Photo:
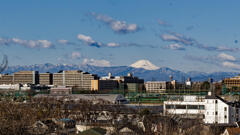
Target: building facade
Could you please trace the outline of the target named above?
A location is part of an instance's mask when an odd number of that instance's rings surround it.
[[[225,83],[226,88],[231,89],[235,87],[238,88],[240,88],[240,76],[236,76],[236,77],[229,78],[225,78],[224,81],[224,85]]]
[[[14,84],[38,84],[39,82],[39,75],[38,71],[18,71],[20,72],[15,72],[13,75],[13,80]]]
[[[39,76],[39,84],[44,85],[52,85],[53,83],[53,74],[51,73],[40,73]]]
[[[95,91],[102,90],[113,90],[118,88],[118,81],[114,80],[91,80],[91,90]]]
[[[91,88],[91,80],[94,80],[98,78],[97,75],[95,75],[80,71],[81,70],[72,70],[70,71],[64,71],[56,73],[53,74],[53,85],[63,86],[70,87],[75,88],[73,89],[84,90],[90,90]]]
[[[240,114],[239,116],[240,107],[238,103],[230,103],[225,101],[221,98],[216,96],[207,96],[203,98],[204,97],[194,96],[183,96],[183,98],[181,99],[164,101],[164,114],[167,115],[179,115],[183,117],[189,117],[202,118],[203,122],[206,124],[229,124],[231,125],[240,120]]]
[[[146,89],[146,92],[151,93],[164,93],[166,91],[167,87],[167,82],[165,81],[149,81],[144,84]]]
[[[0,78],[0,84],[13,84],[13,75],[4,74],[3,76],[1,73]]]
[[[52,88],[50,90],[50,94],[55,95],[67,95],[72,94],[72,88],[67,88],[63,86],[58,86],[60,87]]]

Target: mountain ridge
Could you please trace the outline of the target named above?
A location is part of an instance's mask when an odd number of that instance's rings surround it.
[[[160,67],[159,69],[153,70],[149,70],[142,68],[136,68],[128,66],[121,66],[103,67],[99,67],[90,65],[64,64],[56,64],[47,63],[43,64],[26,65],[22,66],[19,65],[15,66],[10,66],[2,73],[7,73],[11,74],[18,71],[23,70],[35,70],[41,72],[39,73],[48,72],[54,73],[59,71],[60,70],[80,70],[101,76],[106,76],[110,71],[114,76],[118,76],[127,75],[130,71],[135,76],[142,78],[146,81],[156,80],[157,81],[168,81],[170,75],[173,76],[173,79],[180,81],[186,80],[189,77],[191,77],[193,81],[201,81],[208,80],[208,78],[212,78],[216,81],[222,80],[224,78],[232,77],[237,75],[240,73],[236,72],[218,72],[208,73],[196,71],[184,72],[166,67]]]

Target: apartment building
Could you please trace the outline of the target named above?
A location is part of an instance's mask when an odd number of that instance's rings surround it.
[[[13,75],[3,74],[5,75],[1,74],[0,75],[0,84],[13,84]]]
[[[38,84],[39,82],[39,75],[38,71],[18,71],[20,72],[15,72],[13,75],[13,80],[14,84]]]
[[[53,85],[63,86],[70,87],[75,88],[73,89],[84,90],[90,90],[91,88],[91,80],[93,80],[98,79],[97,75],[90,74],[86,72],[83,72],[79,70],[73,70],[69,71],[63,71],[56,73],[53,74]]]
[[[166,91],[167,87],[167,82],[165,81],[149,81],[144,84],[146,89],[146,92],[151,93],[164,93]]]
[[[209,95],[205,97],[195,96],[184,96],[180,99],[181,98],[175,98],[172,100],[164,101],[164,114],[167,115],[178,115],[182,117],[188,117],[202,118],[203,122],[207,124],[229,124],[231,125],[240,120],[240,104],[238,103],[231,103],[224,101],[221,97]]]
[[[95,91],[102,90],[110,90],[117,89],[118,87],[118,81],[114,80],[91,80],[91,90]]]
[[[44,85],[52,85],[53,83],[53,74],[51,73],[40,73],[39,76],[39,84]]]
[[[224,85],[225,83],[226,88],[232,89],[234,87],[240,88],[240,76],[236,76],[236,77],[229,78],[225,78],[224,81]]]

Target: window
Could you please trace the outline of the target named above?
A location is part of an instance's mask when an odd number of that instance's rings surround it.
[[[217,112],[216,110],[215,115],[218,115],[218,111]]]
[[[176,105],[176,109],[186,109],[186,105]]]
[[[226,119],[227,117],[225,114],[224,118]]]
[[[187,105],[187,109],[198,109],[198,105]]]
[[[224,111],[227,111],[227,107],[224,107]]]
[[[215,100],[216,105],[218,102],[218,100]]]
[[[174,105],[166,105],[166,109],[174,109]]]
[[[199,109],[202,110],[206,109],[205,108],[205,106],[203,105],[199,105]]]

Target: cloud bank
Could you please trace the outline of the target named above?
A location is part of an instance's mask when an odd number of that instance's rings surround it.
[[[188,37],[182,34],[172,32],[168,32],[168,33],[161,34],[160,37],[163,41],[172,42],[184,45],[185,46],[190,46],[205,50],[210,51],[217,51],[221,52],[225,51],[230,52],[235,52],[240,51],[240,48],[229,48],[225,46],[220,46],[214,47],[216,46],[210,46],[199,43],[198,41],[190,37]]]
[[[84,65],[89,65],[101,67],[110,67],[111,66],[110,62],[106,60],[102,60],[90,59],[85,58],[82,63]]]
[[[116,20],[109,16],[95,13],[94,12],[90,14],[95,17],[95,19],[100,21],[104,23],[109,26],[112,30],[118,33],[122,33],[123,34],[135,32],[139,30],[140,29],[138,25],[136,24],[129,24],[125,21]]]
[[[0,38],[0,45],[9,45],[13,44],[20,45],[30,48],[49,48],[53,46],[52,42],[51,42],[47,40],[25,40],[18,38]]]

